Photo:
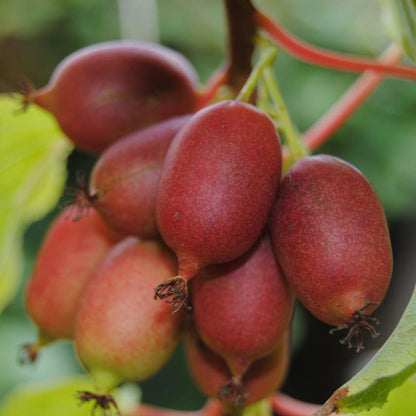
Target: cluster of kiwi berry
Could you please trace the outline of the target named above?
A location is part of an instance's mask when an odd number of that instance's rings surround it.
[[[281,143],[273,120],[253,105],[230,99],[198,109],[197,77],[191,65],[180,54],[158,45],[119,41],[87,47],[65,59],[55,70],[49,85],[25,97],[54,114],[61,127],[79,149],[100,154],[87,183],[81,183],[74,207],[67,207],[52,224],[38,254],[26,295],[27,311],[40,330],[37,343],[25,346],[26,357],[32,362],[42,346],[58,339],[73,339],[80,362],[95,380],[97,391],[80,393],[81,401],[93,400],[106,411],[116,405],[110,391],[123,382],[144,380],[164,365],[184,333],[190,370],[204,394],[219,398],[226,406],[240,407],[265,398],[281,385],[288,368],[291,319],[296,296],[319,320],[348,331],[343,341],[360,351],[363,329],[376,336],[371,315],[384,296],[391,278],[392,258],[388,229],[381,203],[366,178],[350,164],[332,156],[322,155],[300,158],[283,177]]]

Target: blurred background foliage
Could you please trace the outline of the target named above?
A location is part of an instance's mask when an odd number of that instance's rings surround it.
[[[388,336],[396,324],[410,296],[416,274],[416,266],[413,251],[416,240],[416,84],[409,81],[387,79],[371,98],[334,136],[323,150],[348,160],[362,170],[376,187],[386,209],[392,234],[395,262],[393,285],[378,314],[382,323],[380,339],[367,341],[367,351],[357,356],[327,334],[329,328],[313,319],[299,306],[295,318],[292,369],[283,390],[303,400],[320,402],[361,367]],[[20,79],[28,78],[38,87],[45,85],[58,62],[70,53],[89,44],[119,38],[120,26],[117,0],[0,0],[0,92],[14,91]],[[377,0],[257,0],[257,5],[299,36],[312,43],[331,49],[367,56],[377,56],[389,43],[382,26]],[[221,0],[157,0],[161,43],[178,50],[188,57],[198,70],[202,83],[219,66],[224,56],[226,38],[224,14]],[[69,343],[57,343],[44,350],[34,367],[20,367],[16,361],[19,345],[34,340],[35,330],[24,313],[22,287],[17,297],[0,318],[0,397],[26,381],[55,380],[81,371]],[[281,53],[276,64],[276,73],[285,99],[293,119],[302,132],[330,107],[357,76],[313,67]],[[167,366],[158,375],[142,384],[144,402],[181,409],[195,409],[201,406],[204,400],[189,378],[181,348]],[[43,220],[34,224],[27,230],[24,241],[25,263],[24,277],[28,278],[38,248],[49,223],[56,214],[56,210]],[[91,166],[94,160],[89,156],[74,151],[68,160],[69,182],[73,182],[75,170],[81,166]],[[137,38],[140,38],[140,16],[138,16]]]

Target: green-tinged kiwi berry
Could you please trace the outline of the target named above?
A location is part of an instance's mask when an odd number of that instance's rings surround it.
[[[138,382],[150,377],[162,367],[171,355],[179,340],[182,330],[182,314],[178,313],[175,317],[171,317],[169,309],[162,304],[152,301],[153,286],[161,279],[171,275],[177,266],[173,253],[160,241],[140,240],[134,237],[127,237],[113,248],[95,270],[83,292],[78,309],[74,337],[75,346],[79,358],[84,367],[92,376],[96,385],[96,392],[80,392],[80,399],[94,400],[103,409],[112,404],[111,390],[123,382]]]
[[[87,210],[83,221],[73,221],[71,207],[64,210],[54,221],[49,229],[36,258],[34,268],[28,283],[25,302],[27,312],[38,328],[38,341],[34,344],[24,346],[24,352],[20,361],[35,361],[39,348],[57,339],[72,339],[76,312],[81,292],[94,269],[115,243],[119,237],[92,208]]]

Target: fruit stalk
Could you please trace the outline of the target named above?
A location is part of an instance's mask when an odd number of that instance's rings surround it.
[[[256,65],[252,71],[246,82],[238,95],[236,99],[245,102],[249,102],[251,96],[257,85],[259,80],[262,75],[262,72],[271,66],[276,58],[278,51],[275,47],[268,49]]]
[[[299,139],[299,135],[295,128],[288,111],[270,65],[264,69],[262,76],[262,80],[272,100],[281,123],[281,129],[284,133],[284,135],[290,154],[290,158],[294,161],[306,156],[307,152],[302,143]],[[284,165],[284,172],[286,168]]]

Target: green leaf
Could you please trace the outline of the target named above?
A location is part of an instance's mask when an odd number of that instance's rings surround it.
[[[411,59],[416,60],[416,0],[379,0],[381,5],[382,13],[382,19],[387,32],[394,42],[399,44]]]
[[[403,385],[396,389],[392,391],[389,397],[387,402],[382,409],[375,409],[368,412],[359,413],[363,416],[389,416],[414,415],[416,412],[416,382],[412,379],[410,379],[403,384]]]
[[[78,376],[58,382],[54,381],[40,386],[39,383],[34,383],[18,388],[7,396],[0,407],[0,416],[40,416],[91,416],[93,403],[88,403],[81,406],[76,396],[77,391],[90,391],[95,389],[88,377]]]
[[[59,381],[48,382],[41,385],[38,383],[29,383],[14,390],[3,400],[0,406],[0,416],[91,416],[95,402],[93,401],[81,404],[77,396],[77,392],[82,391],[95,391],[94,385],[89,377],[83,376],[75,376]],[[128,413],[139,405],[141,400],[141,391],[137,384],[125,384],[115,391],[113,395],[122,414]]]
[[[416,372],[416,289],[398,325],[384,345],[363,369],[334,393],[321,410],[320,416],[329,415],[335,406],[340,413],[355,413],[381,407],[385,404],[391,391],[401,385]],[[408,413],[397,413],[397,415],[404,415]]]
[[[19,106],[19,101],[8,96],[0,95],[0,257],[0,313],[13,297],[18,287],[23,265],[22,254],[22,239],[25,228],[32,222],[39,219],[47,213],[56,205],[64,187],[66,176],[66,159],[72,147],[59,128],[53,117],[48,113],[32,105],[25,113],[15,113]]]

